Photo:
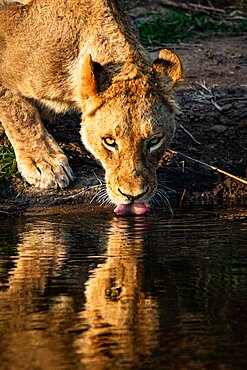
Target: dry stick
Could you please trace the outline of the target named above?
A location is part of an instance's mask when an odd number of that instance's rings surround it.
[[[180,155],[183,157],[198,163],[214,170],[225,175],[238,181],[247,185],[247,180],[244,179],[237,176],[231,174],[214,166],[208,164],[199,160],[195,159],[184,154],[173,150],[168,150],[168,152],[169,152],[176,155]]]
[[[186,195],[186,189],[184,189],[182,194],[181,197],[180,201],[179,206],[181,206]]]
[[[234,101],[238,100],[239,101],[243,100],[247,100],[247,96],[243,96],[245,97],[232,97],[220,98],[220,97],[218,98],[220,102],[229,101]]]
[[[196,144],[201,145],[201,143],[195,139],[191,133],[181,124],[179,126],[189,137],[190,135],[190,137]]]
[[[198,84],[202,89],[206,91],[207,94],[201,91],[199,93],[201,96],[201,98],[208,101],[214,105],[217,110],[221,111],[223,110],[223,108],[219,106],[219,105],[216,101],[216,96],[212,91],[212,89],[207,87],[205,83],[206,82],[199,82]],[[199,95],[198,101],[202,101],[201,100]]]
[[[187,3],[189,4],[184,4],[180,2],[179,5],[177,2],[169,0],[160,0],[159,2],[163,5],[172,7],[173,8],[187,11],[206,12],[206,13],[211,12],[225,14],[225,10],[213,7],[205,6],[199,4]]]
[[[7,215],[11,215],[11,213],[1,210],[0,209],[0,213]]]
[[[210,100],[210,101],[215,107],[217,109],[220,111],[221,111],[224,109],[218,105],[213,99],[212,97]]]

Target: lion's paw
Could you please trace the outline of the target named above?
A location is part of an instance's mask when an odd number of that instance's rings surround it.
[[[51,154],[45,153],[40,154],[35,153],[31,155],[25,153],[18,156],[17,161],[19,170],[24,179],[30,184],[40,188],[62,188],[67,187],[70,181],[74,179],[73,173],[71,168],[69,165],[67,157],[61,152]]]

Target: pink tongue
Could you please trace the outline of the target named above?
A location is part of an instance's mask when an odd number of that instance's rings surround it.
[[[142,203],[135,203],[131,204],[119,204],[114,210],[115,213],[121,215],[134,214],[139,215],[147,213],[149,210],[149,209],[146,204]]]

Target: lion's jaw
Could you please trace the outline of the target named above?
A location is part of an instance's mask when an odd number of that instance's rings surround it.
[[[100,161],[105,170],[107,192],[112,202],[117,205],[143,205],[139,209],[131,207],[119,207],[119,213],[146,213],[147,209],[146,205],[155,194],[157,186],[156,170],[163,156],[174,130],[174,113],[166,106],[161,98],[157,98],[145,101],[140,101],[130,108],[128,102],[120,98],[114,99],[98,108],[92,115],[83,118],[81,133],[82,140],[87,149]]]

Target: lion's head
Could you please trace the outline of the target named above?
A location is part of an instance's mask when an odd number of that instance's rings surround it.
[[[108,194],[112,202],[118,205],[115,211],[119,213],[145,213],[147,209],[147,204],[154,195],[157,187],[156,170],[172,137],[174,130],[174,121],[176,110],[176,105],[173,99],[173,92],[175,86],[182,76],[181,63],[175,54],[167,50],[162,50],[152,66],[145,69],[145,74],[132,64],[125,66],[125,73],[121,73],[111,81],[111,84],[104,90],[98,93],[97,84],[97,75],[94,71],[94,67],[90,56],[85,57],[83,63],[83,85],[85,86],[83,96],[84,111],[81,129],[82,140],[86,147],[102,164],[106,172],[106,182]]]

